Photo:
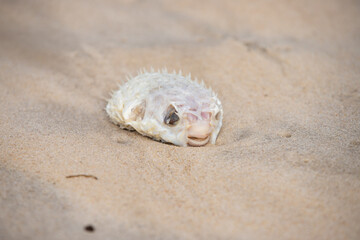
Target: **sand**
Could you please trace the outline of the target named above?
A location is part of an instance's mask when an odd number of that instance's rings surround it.
[[[332,239],[360,239],[360,3],[354,0],[280,1],[86,1],[10,1],[2,0],[0,7],[0,239]],[[138,69],[152,67],[180,70],[202,79],[218,93],[224,108],[224,124],[216,144],[198,148],[185,148],[157,142],[133,132],[122,130],[110,122],[104,110],[109,93],[130,74],[136,74]],[[93,226],[93,232],[83,229],[89,225]],[[88,176],[68,177],[80,174]]]

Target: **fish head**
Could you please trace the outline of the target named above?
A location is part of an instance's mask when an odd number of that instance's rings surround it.
[[[160,139],[166,142],[170,142],[176,145],[185,146],[202,146],[210,142],[214,145],[221,127],[223,111],[222,112],[221,104],[217,98],[205,97],[200,98],[196,96],[187,95],[187,96],[172,95],[168,97],[160,96],[155,101],[153,98],[149,105],[157,106],[151,110],[153,119],[155,114],[158,122],[157,126],[158,130],[156,131],[158,134]]]

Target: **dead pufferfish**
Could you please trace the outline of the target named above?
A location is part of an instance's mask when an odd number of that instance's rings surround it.
[[[124,129],[135,130],[141,134],[162,142],[166,142],[181,146],[203,146],[209,142],[215,144],[218,135],[222,125],[223,111],[221,103],[216,94],[210,89],[206,88],[203,82],[193,81],[190,74],[186,77],[181,75],[181,71],[177,74],[176,72],[168,73],[166,69],[157,72],[152,69],[150,72],[144,71],[139,73],[137,76],[130,79],[114,92],[106,107],[106,111],[112,122]]]

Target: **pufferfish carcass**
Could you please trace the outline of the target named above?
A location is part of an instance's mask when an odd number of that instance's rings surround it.
[[[131,130],[135,130],[141,134],[162,142],[166,142],[181,146],[203,146],[209,142],[215,144],[218,135],[222,125],[223,111],[221,103],[215,93],[210,89],[206,88],[204,84],[191,80],[190,74],[186,77],[182,76],[180,72],[167,73],[167,70],[157,71],[152,70],[149,72],[145,71],[141,72],[137,76],[130,79],[114,92],[106,107],[106,110],[112,122],[123,128]]]

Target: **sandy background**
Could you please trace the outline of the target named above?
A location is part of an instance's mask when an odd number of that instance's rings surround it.
[[[0,8],[0,239],[332,239],[360,239],[360,2],[348,0],[300,1],[129,1],[19,1],[1,0]],[[198,148],[185,148],[159,143],[135,133],[122,130],[109,122],[104,110],[109,93],[129,74],[135,74],[140,67],[177,69],[202,79],[218,93],[224,108],[224,125],[216,144]],[[98,178],[65,178],[75,174],[89,174]],[[88,233],[83,227],[90,224],[96,229]]]

